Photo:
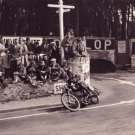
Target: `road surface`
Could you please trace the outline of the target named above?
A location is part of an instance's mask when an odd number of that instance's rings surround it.
[[[77,112],[70,112],[62,108],[58,108],[54,110],[46,110],[43,108],[39,108],[32,110],[16,111],[18,112],[0,113],[0,135],[135,135],[135,78],[135,74],[126,73],[122,73],[118,74],[114,74],[94,74],[91,76],[92,82],[95,86],[101,90],[100,103],[97,105],[88,106],[87,108],[83,108]]]

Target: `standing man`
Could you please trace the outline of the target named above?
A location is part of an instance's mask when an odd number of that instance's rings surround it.
[[[41,53],[48,55],[48,50],[49,52],[47,41],[45,38],[43,38],[41,46]]]
[[[0,69],[3,73],[5,70],[5,68],[7,64],[8,60],[8,58],[6,52],[7,48],[6,50],[2,37],[0,37]]]
[[[34,41],[32,41],[31,42],[30,37],[26,37],[26,45],[28,49],[29,53],[33,54],[32,53],[34,52]]]
[[[24,41],[23,38],[19,37],[19,44],[20,48],[21,62],[22,67],[23,65],[24,71],[24,75],[26,72],[26,68],[29,64],[28,57],[28,50],[27,46]]]
[[[69,30],[71,31],[68,31],[63,41],[62,40],[62,45],[64,52],[64,58],[67,60],[72,57],[73,53],[73,49],[72,48],[75,40],[73,31]]]
[[[73,49],[74,47],[73,51],[74,49],[73,53],[74,51],[74,56],[76,56],[85,57],[87,54],[86,44],[86,40],[85,37],[81,37],[83,38],[79,37],[81,38],[77,39],[76,46],[74,44]]]
[[[16,51],[17,42],[15,39],[12,45],[11,43],[8,49],[9,53],[9,57],[10,71],[10,76],[12,79],[13,81],[14,79],[14,72],[16,72],[17,68],[17,58],[20,56],[17,56],[17,49]],[[8,42],[8,44],[9,44],[9,43]]]

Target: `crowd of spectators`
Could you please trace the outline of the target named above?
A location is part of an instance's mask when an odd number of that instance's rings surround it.
[[[71,57],[78,56],[83,56],[83,58],[86,54],[86,42],[85,37],[76,39],[72,33],[68,32],[65,37],[62,43],[60,45],[60,42],[52,39],[48,40],[44,38],[43,39],[41,44],[37,41],[38,42],[33,42],[28,36],[25,40],[21,37],[20,36],[18,40],[14,40],[13,42],[9,39],[5,41],[4,41],[2,37],[0,37],[0,70],[3,74],[3,78],[5,79],[9,79],[9,78],[13,81],[17,81],[15,77],[19,77],[22,80],[26,80],[31,83],[32,83],[33,80],[39,80],[45,82],[47,79],[52,80],[56,80],[60,78],[64,79],[68,79],[71,70],[68,65],[67,62]]]

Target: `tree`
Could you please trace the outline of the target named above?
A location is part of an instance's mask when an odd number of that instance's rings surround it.
[[[64,4],[68,4],[75,5],[76,8],[70,12],[65,14],[65,30],[71,27],[74,29],[78,36],[79,35],[86,34],[89,36],[96,36],[115,37],[121,39],[125,39],[128,37],[135,36],[134,32],[133,25],[135,21],[135,0],[69,0],[63,0]],[[47,7],[48,2],[49,3],[58,3],[58,0],[0,0],[0,34],[11,35],[15,34],[20,35],[48,35],[50,31],[51,32],[55,33],[57,37],[59,32],[58,26],[59,28],[58,21],[58,16],[55,9],[51,9]]]

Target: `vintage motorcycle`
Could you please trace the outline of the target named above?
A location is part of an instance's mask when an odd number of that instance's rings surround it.
[[[96,88],[90,89],[88,86],[81,82],[69,82],[71,83],[66,83],[64,90],[64,91],[61,97],[61,101],[64,106],[65,107],[69,110],[72,111],[77,111],[82,107],[92,104],[98,104],[99,102],[99,92]]]

